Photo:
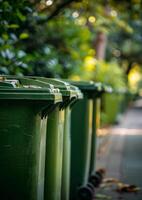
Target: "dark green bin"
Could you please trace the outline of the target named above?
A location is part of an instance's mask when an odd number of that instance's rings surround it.
[[[54,90],[54,86],[48,85],[42,84],[36,81],[31,80],[23,78],[0,77],[0,191],[1,199],[6,200],[43,200],[44,172],[44,163],[45,145],[44,143],[46,135],[46,127],[47,115],[51,110],[54,105],[62,101],[61,95],[58,90]]]
[[[62,93],[63,99],[63,103],[58,106],[49,116],[48,121],[47,131],[46,148],[46,154],[45,175],[45,200],[67,200],[69,199],[70,175],[70,148],[71,144],[70,127],[70,121],[71,109],[73,105],[78,99],[82,98],[82,94],[78,88],[60,80],[40,77],[31,77],[34,79],[39,81],[53,84],[55,88],[59,88],[61,93]],[[48,151],[52,151],[49,155]]]
[[[73,200],[78,198],[82,199],[86,197],[86,198],[91,199],[93,198],[93,191],[92,189],[93,185],[89,183],[89,180],[92,174],[95,173],[96,147],[96,118],[97,114],[96,110],[100,103],[98,99],[103,91],[104,91],[104,86],[100,83],[95,83],[91,81],[90,82],[80,81],[78,82],[70,81],[68,82],[78,87],[82,92],[84,96],[84,98],[80,101],[73,107],[71,119],[71,140],[72,144],[71,157],[71,179],[70,186],[71,190],[70,195],[70,200]]]
[[[91,153],[90,169],[90,173],[89,182],[93,183],[93,185],[97,186],[97,183],[94,182],[97,181],[93,178],[96,178],[96,151],[97,135],[97,129],[100,128],[101,114],[101,98],[104,93],[112,93],[112,88],[108,85],[102,83],[98,83],[97,86],[98,84],[97,92],[94,93],[93,98],[93,115],[92,120],[93,118],[92,129],[92,136]],[[96,83],[94,83],[95,84],[96,86]]]

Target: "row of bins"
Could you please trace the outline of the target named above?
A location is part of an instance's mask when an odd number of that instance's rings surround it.
[[[111,88],[100,83],[88,82],[76,82],[67,80],[66,81],[48,78],[36,77],[0,76],[0,194],[2,200],[87,200],[92,200],[94,197],[94,188],[98,185],[100,174],[96,174],[95,161],[96,163],[96,130],[99,122],[100,110],[100,97],[105,92],[112,92]]]

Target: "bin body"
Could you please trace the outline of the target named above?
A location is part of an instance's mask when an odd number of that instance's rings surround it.
[[[88,185],[92,170],[94,173],[95,164],[96,142],[96,123],[98,123],[100,116],[101,115],[98,115],[99,108],[98,110],[99,100],[97,100],[98,94],[102,89],[102,85],[99,83],[95,83],[91,81],[90,82],[82,81],[70,81],[68,82],[76,86],[80,89],[83,94],[84,98],[76,104],[73,108],[71,116],[71,167],[70,190],[70,200],[73,200],[78,198],[77,196],[79,195],[79,198],[83,198],[84,195],[91,196],[93,195],[93,191],[90,185],[89,187]],[[98,111],[95,110],[97,109]]]
[[[4,101],[0,101],[1,106],[0,111],[0,145],[0,170],[1,174],[0,183],[1,198],[5,200],[11,199],[14,200],[33,200],[37,199],[37,194],[38,184],[38,179],[41,179],[38,176],[39,159],[40,153],[40,143],[41,137],[45,134],[39,135],[41,119],[39,113],[38,115],[39,110],[37,110],[35,106],[29,102],[25,103],[26,102],[18,102],[14,101],[12,102]]]
[[[46,147],[46,153],[45,172],[45,194],[44,199],[47,200],[47,199],[54,200],[60,200],[61,196],[61,186],[62,168],[63,148],[63,139],[64,119],[64,110],[60,110],[60,108],[58,107],[49,115],[48,120],[47,130]]]
[[[93,104],[93,100],[89,99],[87,95],[84,95],[84,99],[77,103],[74,107],[72,111],[71,122],[71,144],[72,142],[71,151],[71,168],[70,197],[71,200],[76,199],[78,187],[82,185],[86,185],[88,181],[89,172],[90,168],[91,150],[92,128],[92,118]]]
[[[32,87],[30,80],[26,79],[27,84],[23,85],[20,80],[16,80],[16,86],[15,81],[8,78],[2,77],[0,84],[0,138],[0,191],[1,199],[6,200],[42,200],[44,195],[43,196],[44,188],[44,179],[45,145],[46,129],[47,119],[46,115],[48,108],[55,103],[55,97],[52,91],[48,89],[44,89],[40,87],[36,81]],[[28,86],[29,81],[29,88]]]
[[[112,94],[112,88],[109,86],[101,83],[97,83],[99,84],[97,90],[97,92],[92,96],[93,100],[93,114],[92,119],[93,117],[92,130],[92,139],[91,152],[90,169],[90,177],[95,175],[96,171],[96,159],[97,137],[97,132],[101,125],[101,113],[102,99],[102,95],[105,95],[103,94],[108,93],[110,95],[111,92]]]
[[[97,131],[99,127],[100,129],[100,121],[101,105],[101,100],[99,96],[97,97],[98,96],[94,97],[93,102],[93,117],[91,118],[93,118],[92,122],[93,120],[92,127],[92,137],[91,152],[90,168],[90,175],[94,175],[96,170],[96,156],[97,140]]]
[[[79,89],[80,88],[78,88],[74,86],[70,85],[70,89],[72,90],[72,96],[65,109],[65,115],[64,132],[63,149],[63,158],[62,175],[62,179],[61,196],[61,200],[69,200],[70,192],[70,180],[71,174],[70,176],[71,162],[71,127],[71,117],[72,109],[76,103],[83,99],[83,95]]]
[[[70,162],[71,156],[70,158],[71,154],[71,137],[70,133],[71,113],[71,109],[69,105],[65,110],[65,114],[64,129],[63,148],[63,152],[62,167],[62,177],[61,194],[61,200],[69,200],[70,186]]]
[[[33,79],[38,80],[42,82],[49,83],[53,84],[55,88],[59,88],[61,93],[62,93],[63,99],[63,103],[58,106],[48,117],[47,133],[46,140],[46,151],[45,174],[45,191],[44,199],[46,200],[50,199],[51,200],[67,200],[69,199],[70,167],[70,145],[71,141],[70,134],[70,119],[71,107],[70,105],[77,99],[78,91],[77,91],[67,83],[63,81],[55,79],[51,79],[40,77],[32,77]],[[50,155],[47,153],[51,151]]]
[[[106,117],[106,121],[103,122],[107,124],[112,124],[116,122],[117,122],[117,118],[118,114],[120,111],[120,105],[122,97],[118,94],[114,93],[110,94],[105,93],[107,94],[104,94],[103,99],[103,109],[104,107],[103,112],[105,113]]]

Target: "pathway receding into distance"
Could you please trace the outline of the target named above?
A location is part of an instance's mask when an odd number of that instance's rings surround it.
[[[138,187],[142,188],[142,99],[136,101],[132,107],[128,109],[124,116],[119,125],[113,126],[111,130],[105,145],[99,151],[97,155],[97,168],[105,168],[106,172],[106,177],[114,178],[119,180],[123,183],[125,183],[138,186]],[[109,195],[114,200],[120,199],[125,200],[142,200],[142,191],[135,193],[122,193],[115,192],[115,187],[110,189],[99,189],[98,193],[99,192]]]

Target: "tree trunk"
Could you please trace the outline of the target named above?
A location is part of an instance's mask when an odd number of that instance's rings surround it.
[[[97,35],[95,42],[96,57],[96,59],[100,60],[104,60],[105,58],[106,51],[107,39],[107,35],[103,32],[98,32]]]
[[[95,42],[96,58],[99,60],[105,60],[106,54],[107,38],[107,34],[104,32],[99,31],[97,34]],[[110,14],[111,10],[111,8],[109,4],[109,0],[104,0],[104,13],[107,18]]]

